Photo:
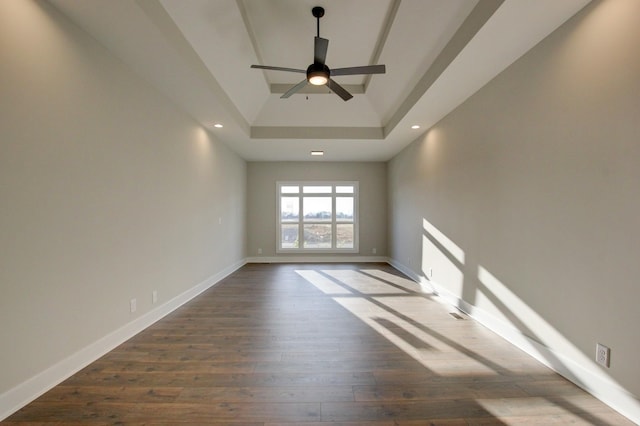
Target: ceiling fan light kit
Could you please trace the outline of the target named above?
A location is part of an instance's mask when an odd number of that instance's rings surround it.
[[[317,63],[313,63],[308,67],[307,72],[307,81],[313,85],[324,85],[328,82],[330,75],[330,70],[326,65],[322,65]]]
[[[331,70],[325,63],[329,40],[320,37],[320,18],[324,16],[325,10],[321,7],[317,6],[312,8],[312,15],[317,19],[317,35],[314,39],[314,61],[306,70],[291,68],[257,65],[252,65],[251,68],[299,73],[306,73],[306,79],[295,85],[280,97],[286,99],[307,85],[307,83],[318,86],[325,85],[345,101],[350,100],[353,96],[349,92],[331,78],[331,75],[358,75],[383,74],[387,71],[385,65],[372,65],[342,68]]]

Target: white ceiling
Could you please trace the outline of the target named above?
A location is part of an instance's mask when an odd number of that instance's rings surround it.
[[[110,0],[49,0],[59,9],[141,76],[152,84],[248,161],[290,161],[311,160],[310,150],[325,150],[321,161],[381,161],[388,160],[587,4],[588,0]],[[329,40],[327,65],[332,68],[377,64],[386,64],[387,74],[368,76],[338,76],[334,79],[355,95],[347,103],[323,87],[320,93],[305,89],[287,99],[280,99],[281,94],[304,78],[304,74],[251,69],[249,65],[256,64],[304,69],[313,61],[313,43],[317,28],[310,9],[321,5],[326,11],[320,22],[320,36]],[[223,129],[213,128],[214,123],[223,123]],[[422,126],[418,131],[409,128],[415,124]]]

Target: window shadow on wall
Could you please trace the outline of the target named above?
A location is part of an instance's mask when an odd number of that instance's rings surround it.
[[[423,217],[422,254],[421,272],[436,292],[446,293],[446,299],[464,311],[472,309],[480,302],[484,306],[491,305],[497,314],[490,313],[502,323],[531,340],[521,339],[527,347],[527,351],[535,353],[556,371],[572,371],[572,381],[586,389],[587,385],[580,377],[581,371],[575,371],[574,367],[553,354],[552,350],[541,350],[541,348],[561,348],[566,355],[580,364],[589,365],[592,361],[542,317],[523,301],[483,265],[473,263],[473,257],[426,219]],[[599,425],[604,421],[584,412],[569,401],[560,397],[553,396],[546,399],[564,408],[569,412],[576,414],[586,421]]]

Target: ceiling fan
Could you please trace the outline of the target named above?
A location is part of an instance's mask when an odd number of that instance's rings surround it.
[[[306,73],[306,78],[294,86],[280,97],[286,99],[304,87],[309,83],[316,86],[325,85],[345,101],[347,101],[354,96],[331,78],[331,76],[354,75],[383,74],[386,72],[385,65],[372,65],[330,69],[325,63],[329,40],[320,37],[320,18],[324,16],[325,10],[321,7],[317,6],[312,8],[312,14],[317,20],[317,35],[314,39],[314,61],[306,70],[300,69],[259,65],[251,65],[251,68],[300,73]]]

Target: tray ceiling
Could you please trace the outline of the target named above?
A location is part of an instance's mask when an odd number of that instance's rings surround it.
[[[190,0],[49,0],[62,12],[244,158],[250,161],[290,161],[311,160],[310,150],[325,150],[324,161],[381,161],[388,160],[587,4],[588,0]],[[320,36],[329,40],[327,63],[332,69],[381,63],[386,65],[387,74],[368,76],[338,76],[334,79],[355,95],[347,103],[324,88],[308,87],[287,99],[280,99],[281,94],[304,78],[304,74],[251,69],[249,65],[256,64],[305,69],[313,60],[313,43],[317,28],[310,9],[320,5],[327,11],[320,21]]]

